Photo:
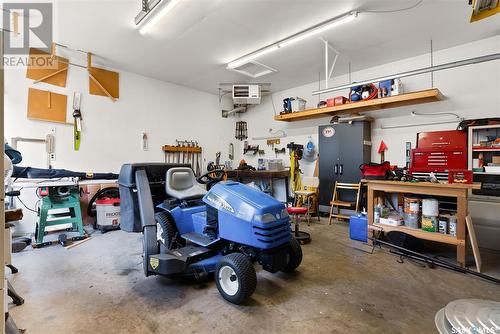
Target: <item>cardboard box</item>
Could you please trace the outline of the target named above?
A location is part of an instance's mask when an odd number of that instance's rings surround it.
[[[93,184],[81,185],[80,188],[81,190],[80,205],[82,213],[82,218],[84,225],[90,225],[94,224],[95,218],[91,217],[87,215],[88,204],[92,198],[99,190],[112,187],[118,187],[118,183],[104,183],[100,184]]]
[[[492,163],[499,164],[500,164],[500,156],[493,156],[492,159]]]

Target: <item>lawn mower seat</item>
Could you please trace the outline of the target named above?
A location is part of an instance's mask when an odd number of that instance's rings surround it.
[[[200,186],[196,180],[196,178],[192,169],[188,167],[175,167],[168,170],[166,174],[166,184],[165,182],[167,196],[168,195],[175,198],[179,200],[185,200],[198,198],[202,197],[208,192]]]

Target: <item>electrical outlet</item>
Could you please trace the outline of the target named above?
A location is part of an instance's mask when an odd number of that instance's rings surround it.
[[[55,153],[51,153],[49,154],[50,160],[51,161],[55,161],[56,159],[56,154]]]

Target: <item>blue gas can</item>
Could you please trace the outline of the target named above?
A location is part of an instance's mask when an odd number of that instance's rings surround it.
[[[361,214],[359,215],[352,215],[350,218],[350,222],[349,226],[350,230],[350,239],[365,242],[369,241],[368,240],[368,234],[367,229],[368,231],[367,216],[362,214]]]

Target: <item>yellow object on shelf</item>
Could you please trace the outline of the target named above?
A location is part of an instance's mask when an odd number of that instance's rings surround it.
[[[472,5],[473,9],[473,12],[470,19],[470,23],[475,22],[484,19],[500,12],[500,2],[497,3],[495,7],[491,8],[483,9],[481,11],[482,4],[487,4],[487,5],[491,2],[488,0],[474,0]]]

